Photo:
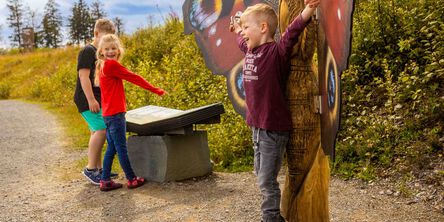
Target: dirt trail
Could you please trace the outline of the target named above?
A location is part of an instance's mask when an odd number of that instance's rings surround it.
[[[255,176],[251,173],[217,173],[200,179],[166,183],[150,183],[138,189],[132,190],[123,189],[106,193],[100,192],[98,187],[91,185],[84,180],[76,166],[76,160],[84,156],[84,152],[80,153],[69,151],[63,141],[63,129],[55,117],[37,105],[13,100],[1,100],[0,108],[0,221],[204,221],[259,221],[259,213],[260,197],[255,184]],[[375,186],[364,186],[358,182],[346,182],[333,177],[330,186],[330,201],[331,221],[367,221],[371,222],[390,221],[444,221],[444,215],[420,202],[412,204],[408,199],[378,194],[386,188]],[[284,181],[281,175],[280,182]]]

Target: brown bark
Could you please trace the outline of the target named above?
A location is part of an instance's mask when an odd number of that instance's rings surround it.
[[[311,22],[299,39],[299,43],[295,46],[291,62],[291,69],[287,83],[287,94],[288,104],[292,115],[293,129],[291,133],[286,155],[288,168],[283,192],[281,205],[283,214],[287,221],[329,221],[328,202],[329,166],[328,159],[321,148],[320,140],[321,136],[320,127],[320,115],[316,113],[315,98],[319,93],[317,71],[313,64],[313,57],[316,47],[316,24]],[[304,0],[281,0],[279,12],[280,20],[280,31],[283,32],[287,26],[304,8]]]

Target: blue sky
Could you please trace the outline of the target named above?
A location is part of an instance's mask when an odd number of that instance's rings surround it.
[[[162,23],[163,18],[167,17],[172,8],[175,13],[182,17],[182,5],[185,0],[139,0],[135,1],[121,0],[100,0],[102,3],[109,18],[119,17],[123,20],[124,24],[125,33],[131,33],[140,28],[146,27],[149,23],[149,18],[151,18],[155,24]],[[8,26],[6,18],[9,16],[9,11],[6,6],[7,0],[0,0],[0,48],[3,48],[10,44],[8,36],[12,33]],[[60,12],[64,20],[64,27],[67,23],[67,18],[72,15],[70,12],[74,3],[79,1],[77,0],[56,0],[56,2],[59,6]],[[44,7],[48,0],[22,0],[24,6],[29,6],[32,10],[37,12],[39,20],[43,15]],[[90,5],[94,0],[85,0]],[[67,33],[67,28],[65,28],[63,33]]]

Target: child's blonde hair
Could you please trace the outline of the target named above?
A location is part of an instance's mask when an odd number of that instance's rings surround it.
[[[95,24],[94,29],[95,32],[109,34],[115,34],[116,30],[116,28],[114,24],[111,20],[103,18],[101,19],[96,20]]]
[[[115,44],[118,50],[117,60],[120,61],[120,60],[123,56],[124,50],[122,45],[117,35],[113,34],[107,34],[102,37],[101,37],[96,54],[97,59],[96,64],[95,77],[94,82],[95,86],[100,86],[100,75],[103,75],[102,71],[103,65],[105,58],[101,51],[103,50],[105,44]]]
[[[247,16],[251,15],[256,17],[255,18],[259,23],[263,22],[267,22],[269,29],[269,33],[268,34],[272,37],[275,35],[278,23],[278,20],[277,15],[273,8],[269,5],[264,3],[260,3],[252,6],[250,6],[242,13],[241,18],[241,23]]]

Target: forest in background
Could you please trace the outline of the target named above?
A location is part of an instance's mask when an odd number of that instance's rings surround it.
[[[78,0],[72,3],[70,14],[66,17],[62,16],[59,4],[54,0],[47,0],[42,13],[24,3],[23,0],[6,0],[5,8],[8,10],[8,15],[5,21],[8,27],[12,29],[12,33],[8,36],[0,36],[0,40],[7,37],[10,41],[10,47],[17,47],[21,50],[31,48],[58,48],[67,45],[80,44],[84,44],[93,38],[93,32],[95,21],[101,18],[107,17],[107,13],[101,0],[93,0],[90,5],[84,0]],[[115,23],[116,31],[119,36],[124,33],[124,26],[122,18],[118,17],[109,18]],[[62,28],[67,28],[68,32],[64,34]],[[4,49],[0,49],[0,54],[6,52]],[[0,25],[0,34],[3,27]]]
[[[400,188],[408,195],[408,189],[402,184],[417,178],[425,184],[440,187],[444,182],[444,51],[444,4],[439,1],[422,0],[418,1],[407,0],[389,1],[373,0],[369,1],[359,0],[355,2],[352,44],[349,68],[341,75],[342,99],[341,126],[336,145],[336,158],[332,165],[332,172],[345,178],[358,178],[367,181],[390,177],[401,180]],[[217,170],[236,171],[250,170],[253,163],[250,133],[243,120],[234,110],[227,96],[225,77],[214,75],[205,67],[203,59],[193,37],[183,34],[183,24],[177,17],[171,16],[163,24],[142,29],[131,35],[122,37],[126,48],[126,53],[123,62],[130,69],[142,75],[152,83],[166,89],[171,95],[161,100],[131,84],[126,85],[127,100],[129,109],[151,104],[181,109],[187,109],[222,101],[226,110],[221,123],[201,128],[208,130],[211,156]],[[76,58],[79,48],[69,47],[62,49],[39,49],[33,53],[19,54],[16,49],[0,57],[0,99],[19,98],[47,102],[68,112],[77,117],[72,101],[76,74],[75,70]],[[87,132],[87,128],[79,131],[77,138],[88,138],[79,132]],[[84,127],[82,122],[72,126]]]

